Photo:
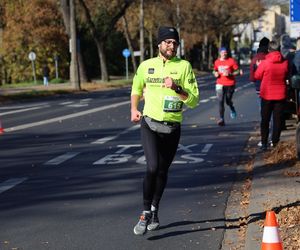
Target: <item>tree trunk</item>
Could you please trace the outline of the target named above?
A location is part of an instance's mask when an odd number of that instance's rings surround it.
[[[70,10],[69,1],[71,0],[60,0],[61,12],[63,17],[64,25],[68,36],[70,39]],[[80,78],[81,82],[87,82],[88,80],[84,63],[80,48],[80,44],[79,42],[78,49],[78,65],[80,74]]]
[[[149,39],[150,49],[149,47],[150,51],[150,58],[154,57],[153,42],[153,35],[152,31],[149,31]]]
[[[71,44],[70,42],[71,50],[71,56],[70,75],[70,81],[76,91],[81,89],[80,81],[78,64],[77,49],[77,44],[76,21],[76,13],[75,9],[76,9],[74,0],[70,0],[70,32]]]
[[[209,43],[208,54],[208,68],[209,70],[212,69],[213,61],[212,51],[212,47],[211,43]]]
[[[133,71],[136,72],[137,68],[136,59],[135,61],[135,56],[133,55],[134,51],[131,40],[130,35],[128,29],[128,24],[125,16],[124,15],[123,20],[124,33],[127,43],[128,47],[131,52],[131,58],[133,67]]]
[[[140,30],[140,54],[141,52],[140,59],[140,63],[144,61],[144,0],[140,0],[140,28],[139,26]]]
[[[109,77],[107,67],[106,57],[104,49],[104,45],[103,42],[102,42],[97,39],[95,42],[97,47],[99,59],[100,61],[101,81],[109,81]]]

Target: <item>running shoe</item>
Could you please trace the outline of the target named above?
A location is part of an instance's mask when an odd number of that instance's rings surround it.
[[[224,119],[220,118],[217,122],[218,125],[221,126],[225,126],[225,124]]]
[[[274,147],[277,145],[275,144],[271,141],[269,141],[269,145],[270,147]],[[260,142],[262,141],[258,142],[257,146],[260,147],[262,146],[262,142]]]
[[[263,144],[260,146],[260,150],[263,151],[263,152],[268,150],[268,145],[264,144]]]
[[[231,111],[230,116],[232,119],[236,119],[237,115],[236,111]]]
[[[146,233],[147,227],[148,224],[151,218],[151,213],[149,212],[143,212],[140,217],[138,222],[134,228],[134,234],[137,235],[144,235]]]
[[[157,211],[152,211],[152,215],[148,225],[147,224],[147,228],[149,231],[153,231],[158,229],[159,228],[159,224],[158,213]]]

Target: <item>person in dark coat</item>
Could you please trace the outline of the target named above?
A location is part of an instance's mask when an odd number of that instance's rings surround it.
[[[49,82],[50,69],[49,68],[47,64],[44,64],[43,69],[43,80],[44,86],[48,86]]]
[[[268,52],[269,39],[265,37],[263,37],[260,41],[259,46],[257,50],[257,52],[252,59],[250,63],[250,80],[254,85],[255,83],[255,87],[257,95],[259,96],[260,86],[260,81],[254,78],[254,73],[257,67],[256,63],[259,61],[264,60],[266,55]]]
[[[300,75],[300,37],[298,37],[296,41],[296,49],[293,60],[293,67],[294,71],[293,74],[297,74]]]

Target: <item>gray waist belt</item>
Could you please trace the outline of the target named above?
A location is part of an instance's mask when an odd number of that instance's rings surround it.
[[[173,132],[179,127],[180,127],[180,123],[178,122],[156,121],[158,120],[156,120],[146,116],[144,116],[145,122],[147,123],[151,130],[156,132],[161,133],[169,134]]]

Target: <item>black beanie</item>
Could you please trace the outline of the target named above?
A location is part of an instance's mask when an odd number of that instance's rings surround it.
[[[259,45],[259,47],[266,47],[264,46],[268,47],[270,40],[268,38],[264,37],[260,40]]]
[[[158,33],[157,44],[159,44],[163,41],[167,39],[173,39],[177,41],[178,44],[179,42],[179,35],[177,31],[174,27],[169,27],[163,26],[159,28]]]

